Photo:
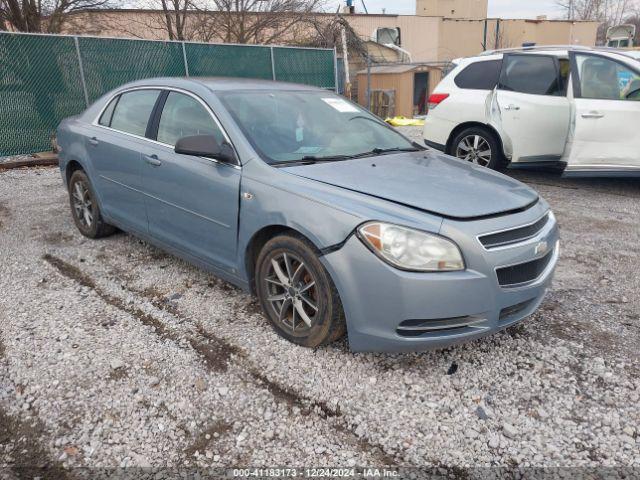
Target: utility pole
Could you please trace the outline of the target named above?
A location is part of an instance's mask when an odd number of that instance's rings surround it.
[[[346,31],[345,27],[343,25],[341,32],[341,37],[343,56],[343,62],[345,77],[345,96],[351,100],[351,87],[349,66],[348,51],[348,47]]]

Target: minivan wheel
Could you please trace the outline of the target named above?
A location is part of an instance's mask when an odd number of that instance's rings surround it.
[[[302,346],[313,348],[330,343],[342,337],[347,332],[343,308],[336,288],[328,273],[319,260],[312,245],[303,237],[290,235],[280,235],[268,241],[261,251],[256,264],[256,289],[263,310],[276,332],[287,340]]]
[[[465,129],[456,135],[452,141],[449,153],[454,156],[480,166],[492,169],[500,169],[503,165],[503,157],[500,145],[494,134],[483,128],[479,127],[471,127]]]
[[[77,170],[71,176],[68,187],[72,215],[76,226],[82,235],[91,238],[100,238],[110,235],[116,231],[114,227],[104,222],[93,190],[90,182],[85,172],[81,170]]]

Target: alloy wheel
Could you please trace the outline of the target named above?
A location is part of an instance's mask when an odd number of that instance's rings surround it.
[[[264,279],[267,295],[267,299],[277,319],[290,334],[297,336],[303,336],[315,325],[318,312],[318,289],[317,282],[312,272],[298,256],[288,252],[281,252],[271,257],[267,273]]]
[[[492,150],[488,140],[479,135],[469,135],[462,139],[457,146],[456,151],[456,157],[484,167],[486,167],[490,164],[492,157]]]
[[[87,185],[81,181],[77,181],[74,185],[72,194],[73,200],[73,206],[78,220],[84,228],[90,229],[93,223],[94,217],[94,213],[93,202]]]

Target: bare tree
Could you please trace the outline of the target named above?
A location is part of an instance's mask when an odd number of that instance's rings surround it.
[[[343,16],[339,15],[334,16],[318,16],[315,18],[310,18],[307,24],[307,34],[303,37],[297,39],[292,42],[298,45],[303,46],[322,48],[336,48],[341,53],[343,48],[342,39],[342,31],[345,31],[346,42],[349,55],[355,55],[364,56],[368,53],[365,43]]]
[[[556,0],[556,4],[566,13],[566,18],[570,20],[575,20],[596,21],[601,23],[598,32],[598,41],[603,42],[606,36],[606,32],[609,27],[620,24],[634,12],[637,12],[639,7],[639,0]]]
[[[0,0],[0,24],[9,26],[17,31],[59,33],[64,23],[70,15],[84,10],[100,8],[108,6],[111,0]]]
[[[638,11],[625,19],[624,22],[626,24],[631,24],[636,26],[636,35],[634,43],[635,45],[639,45],[640,43],[640,11]]]
[[[177,40],[220,41],[231,43],[267,44],[284,41],[297,41],[299,35],[312,24],[316,13],[326,0],[149,0],[143,6],[150,12],[139,23],[164,37]],[[139,28],[137,32],[129,32],[133,35],[140,36]]]
[[[267,44],[276,42],[283,38],[294,38],[297,28],[307,24],[314,13],[324,5],[324,0],[212,0],[215,12],[215,23],[224,41],[234,43],[244,43]]]

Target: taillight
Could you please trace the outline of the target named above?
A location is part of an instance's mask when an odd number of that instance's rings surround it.
[[[449,94],[437,94],[435,93],[431,95],[430,96],[428,100],[428,110],[431,110],[436,108],[436,107],[450,96]]]

